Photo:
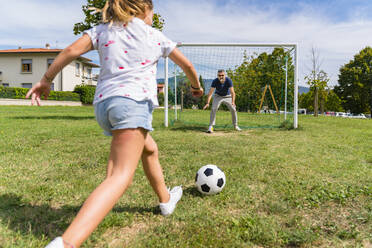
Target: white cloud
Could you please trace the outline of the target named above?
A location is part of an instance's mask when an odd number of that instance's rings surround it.
[[[3,23],[0,27],[0,46],[16,46],[41,47],[48,43],[55,45],[57,40],[61,48],[70,43],[74,38],[72,29],[74,24],[82,20],[83,14],[80,7],[87,2],[83,0],[74,1],[70,0],[66,1],[47,1],[41,0],[35,1],[19,0],[10,2],[2,3],[6,1],[0,1],[0,23]]]
[[[283,43],[294,42],[299,43],[300,55],[300,83],[304,85],[303,78],[308,73],[309,55],[311,47],[315,46],[318,50],[323,61],[323,69],[330,75],[332,84],[337,83],[339,67],[351,60],[356,53],[365,47],[372,44],[371,20],[362,20],[359,13],[348,21],[336,22],[324,15],[325,11],[317,12],[315,8],[308,5],[301,5],[301,10],[283,17],[283,13],[279,13],[274,7],[264,11],[256,8],[243,8],[239,6],[235,7],[231,5],[218,6],[212,1],[184,1],[180,0],[176,1],[167,0],[161,2],[155,10],[160,13],[165,20],[165,33],[173,40],[187,42],[261,42],[279,42]]]
[[[293,11],[289,14],[279,11],[278,3],[264,9],[246,5],[243,0],[226,0],[225,4],[219,6],[215,3],[222,1],[188,0],[154,0],[155,11],[161,14],[166,21],[165,32],[172,40],[186,42],[264,42],[295,42],[299,44],[300,64],[300,79],[302,85],[304,76],[309,73],[308,69],[310,48],[314,46],[318,49],[323,62],[323,68],[331,77],[332,84],[337,83],[339,68],[350,60],[357,53],[365,47],[372,44],[371,21],[362,8],[357,8],[351,12],[344,14],[348,18],[337,22],[328,16],[325,9],[320,10],[308,4],[301,4],[297,6],[298,11]],[[73,24],[83,20],[82,5],[86,4],[86,0],[63,0],[57,1],[35,0],[19,0],[11,2],[0,0],[0,34],[0,44],[2,48],[22,46],[27,47],[43,47],[47,42],[54,46],[58,40],[58,47],[63,48],[78,38],[72,34]],[[97,57],[94,52],[87,55],[97,63]]]

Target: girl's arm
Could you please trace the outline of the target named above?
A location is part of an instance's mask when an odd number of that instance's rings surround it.
[[[26,99],[32,96],[32,106],[36,100],[37,104],[40,105],[40,98],[43,94],[46,100],[48,96],[50,91],[50,86],[53,80],[56,76],[63,68],[81,55],[93,49],[93,45],[90,38],[86,33],[84,35],[62,51],[56,58],[45,74],[43,76],[41,80],[30,89],[26,95]]]
[[[191,92],[192,92],[194,96],[202,96],[204,91],[204,90],[201,86],[195,69],[193,65],[182,53],[178,48],[176,48],[170,53],[169,58],[180,67],[185,73],[191,84]]]

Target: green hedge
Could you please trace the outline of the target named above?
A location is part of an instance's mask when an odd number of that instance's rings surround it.
[[[8,87],[0,86],[0,98],[20,99],[24,99],[29,89],[23,88],[12,87]],[[80,97],[79,94],[72,92],[51,91],[50,91],[49,95],[48,100],[67,101],[80,101]]]
[[[74,90],[73,92],[78,93],[80,96],[80,101],[85,104],[92,104],[93,102],[96,88],[95,86],[87,85],[77,85]]]
[[[164,93],[162,92],[161,91],[158,95],[159,106],[163,106],[164,104]]]

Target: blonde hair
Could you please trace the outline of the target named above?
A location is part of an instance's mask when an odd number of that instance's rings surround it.
[[[115,22],[120,22],[126,24],[131,21],[134,17],[145,13],[146,8],[153,9],[153,5],[152,0],[107,0],[105,5],[103,9],[97,11],[102,12],[102,23],[108,23],[112,24]]]

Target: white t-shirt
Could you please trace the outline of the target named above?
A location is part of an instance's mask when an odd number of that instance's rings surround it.
[[[137,101],[150,100],[154,106],[158,106],[156,73],[157,75],[157,62],[162,57],[167,57],[177,45],[166,37],[159,31],[144,23],[140,18],[135,18],[126,25],[120,24],[113,24],[110,28],[109,24],[101,24],[85,32],[91,38],[94,48],[99,52],[101,68],[95,95],[93,105],[112,96],[121,96],[130,98]]]

